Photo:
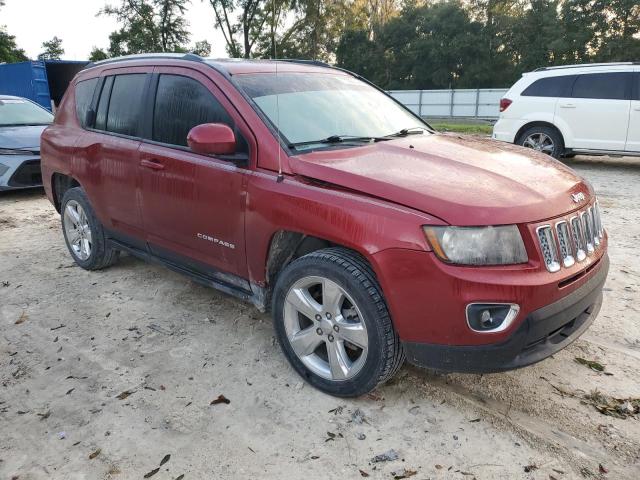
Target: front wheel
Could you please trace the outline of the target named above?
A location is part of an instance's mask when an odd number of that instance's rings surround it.
[[[275,288],[272,307],[277,338],[286,357],[297,372],[313,386],[332,395],[347,397],[365,394],[393,376],[403,363],[404,355],[400,341],[393,327],[387,306],[373,271],[362,257],[355,253],[341,248],[331,248],[313,252],[294,261],[280,275]]]
[[[535,126],[528,129],[520,135],[516,142],[519,145],[536,150],[551,156],[557,159],[563,156],[564,150],[564,143],[562,137],[558,131],[553,128],[545,126]]]

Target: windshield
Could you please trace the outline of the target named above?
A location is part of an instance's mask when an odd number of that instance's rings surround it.
[[[241,74],[234,77],[241,88],[251,97],[273,125],[278,127],[287,144],[295,146],[297,150],[317,147],[331,138],[379,138],[393,135],[404,129],[426,129],[426,125],[400,106],[393,100],[372,86],[349,75],[330,73],[283,73],[277,75],[273,73],[260,73],[258,74]],[[341,144],[336,141],[333,146]]]
[[[46,110],[27,100],[19,99],[0,99],[0,126],[14,126],[37,125],[47,125],[52,123],[53,119],[53,115]]]

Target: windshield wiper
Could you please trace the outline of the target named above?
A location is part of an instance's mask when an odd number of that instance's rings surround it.
[[[295,142],[288,144],[288,148],[296,148],[300,146],[303,146],[319,144],[336,144],[344,142],[359,142],[370,143],[372,142],[388,140],[388,138],[382,137],[365,136],[343,135],[332,135],[324,139],[309,141]]]
[[[424,131],[430,131],[426,128],[417,126],[418,127],[414,127],[406,128],[402,129],[397,132],[384,136],[388,138],[391,137],[404,137],[409,135],[418,134],[423,134]]]

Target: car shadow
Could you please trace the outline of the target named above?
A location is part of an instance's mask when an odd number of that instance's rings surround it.
[[[565,158],[561,160],[569,167],[581,167],[595,169],[608,169],[631,170],[637,171],[640,167],[640,157],[633,157],[629,156],[623,157],[599,156],[577,156],[573,158]]]
[[[0,201],[13,201],[32,200],[41,197],[45,197],[45,192],[43,187],[38,187],[34,188],[22,189],[14,190],[10,190],[0,191]]]

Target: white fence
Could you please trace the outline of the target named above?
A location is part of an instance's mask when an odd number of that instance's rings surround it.
[[[448,117],[496,119],[499,115],[499,102],[508,89],[451,89],[449,90],[401,90],[389,91],[390,94],[417,114],[424,117]]]

